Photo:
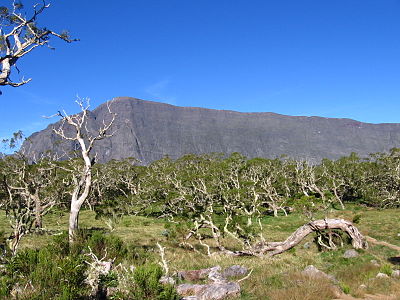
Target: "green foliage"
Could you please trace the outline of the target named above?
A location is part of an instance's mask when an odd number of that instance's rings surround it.
[[[30,283],[33,289],[20,295],[20,299],[77,299],[85,294],[86,287],[83,283],[85,279],[86,264],[82,255],[74,256],[61,256],[50,246],[40,249],[27,249],[20,251],[17,255],[13,257],[7,265],[7,274],[8,282],[18,282],[19,285]]]
[[[355,225],[356,224],[360,223],[362,216],[361,214],[357,214],[353,217],[352,221]]]
[[[10,255],[10,250],[8,246],[6,234],[5,234],[4,230],[0,230],[0,263],[3,263],[6,258]]]
[[[348,285],[344,283],[340,283],[340,288],[342,289],[343,293],[348,294],[350,294],[350,290],[351,290],[349,285]]]
[[[138,253],[134,248],[129,246],[116,236],[104,233],[100,231],[80,230],[77,235],[75,243],[71,245],[68,242],[68,237],[67,233],[54,237],[53,242],[47,246],[39,249],[24,249],[18,252],[14,257],[10,257],[6,262],[6,268],[0,279],[0,298],[7,295],[17,286],[28,286],[32,288],[25,289],[18,295],[18,299],[83,299],[91,293],[89,286],[84,283],[87,275],[88,265],[85,261],[89,260],[87,255],[89,247],[98,258],[102,257],[106,260],[111,260],[115,258],[114,265],[123,262],[140,264]],[[120,273],[113,271],[105,275],[101,274],[98,279],[98,286],[104,290],[111,287],[116,289],[115,295],[122,295],[113,299],[179,299],[173,287],[161,285],[158,281],[162,275],[162,269],[155,265],[144,265],[135,269],[132,275],[131,288],[133,295],[128,297],[118,290]]]
[[[170,300],[176,300],[180,298],[173,287],[169,285],[164,285],[158,282],[163,274],[161,267],[157,265],[143,265],[145,266],[140,266],[135,269],[133,275],[134,282],[135,284],[133,292],[133,299],[147,299]]]
[[[385,275],[391,276],[393,271],[393,269],[392,265],[388,264],[385,264],[381,266],[379,271],[382,273],[387,274]]]

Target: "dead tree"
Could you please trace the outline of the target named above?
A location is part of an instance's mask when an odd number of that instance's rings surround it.
[[[221,253],[233,256],[273,256],[284,252],[296,246],[307,237],[310,233],[321,233],[325,231],[340,230],[345,233],[351,238],[352,246],[356,249],[368,249],[368,244],[366,239],[360,232],[351,222],[341,219],[324,219],[322,220],[318,220],[312,221],[300,227],[288,237],[285,241],[279,242],[267,242],[263,240],[260,242],[256,243],[244,250],[240,251],[232,251],[226,248],[219,243],[218,242],[217,247]],[[211,229],[216,226],[204,219],[200,223],[196,223],[197,227],[193,230],[192,229],[186,237],[186,241],[192,237],[196,237],[196,232],[201,228],[207,228]]]
[[[19,72],[17,65],[18,60],[26,55],[39,46],[49,46],[49,41],[52,36],[59,38],[64,41],[69,43],[77,39],[70,39],[68,32],[59,33],[44,27],[38,27],[37,22],[38,18],[50,5],[44,1],[33,6],[33,11],[28,18],[22,11],[23,6],[20,2],[14,1],[10,7],[0,6],[0,61],[1,65],[0,78],[0,86],[7,86],[18,87],[27,83],[32,79],[22,79],[19,81],[13,81],[10,77],[13,67]]]
[[[326,230],[332,230],[337,229],[342,231],[350,237],[352,242],[352,246],[356,249],[365,249],[369,247],[365,238],[359,231],[351,222],[341,219],[324,219],[322,220],[316,220],[308,223],[300,227],[293,233],[283,242],[279,242],[261,243],[256,245],[253,250],[255,253],[262,254],[268,253],[269,256],[273,256],[284,252],[292,248],[297,245],[306,237],[313,232],[320,232]]]
[[[83,166],[70,170],[73,174],[73,189],[71,196],[69,223],[69,238],[70,242],[73,242],[78,226],[79,213],[82,205],[88,197],[92,184],[92,169],[94,161],[90,155],[95,142],[111,136],[114,134],[107,134],[115,120],[116,114],[111,111],[110,106],[110,102],[107,102],[108,111],[111,116],[111,120],[106,123],[103,119],[103,124],[95,134],[89,132],[87,124],[88,126],[89,99],[83,100],[78,98],[76,102],[79,106],[81,110],[81,113],[73,115],[69,115],[64,111],[56,114],[62,118],[61,122],[58,128],[53,128],[53,131],[63,139],[73,141],[78,143],[80,148],[79,151],[83,161]],[[72,134],[66,133],[72,131]]]

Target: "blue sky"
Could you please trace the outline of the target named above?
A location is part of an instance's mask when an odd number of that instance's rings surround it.
[[[270,111],[283,114],[348,118],[371,123],[400,122],[400,0],[339,0],[331,1],[309,0],[131,0],[97,1],[53,0],[49,9],[41,17],[39,24],[57,30],[68,29],[80,42],[65,44],[55,40],[51,43],[57,50],[41,48],[21,60],[19,64],[21,74],[14,73],[13,79],[32,77],[32,82],[20,88],[2,87],[1,105],[0,138],[21,129],[28,135],[45,127],[50,121],[41,117],[63,109],[71,113],[78,112],[74,101],[77,95],[90,98],[93,108],[116,96],[128,96],[168,103],[181,106],[193,106],[249,112]],[[26,7],[35,1],[25,0]]]

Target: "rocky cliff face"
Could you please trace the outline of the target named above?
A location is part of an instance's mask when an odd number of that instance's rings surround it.
[[[294,158],[304,158],[315,161],[325,158],[335,159],[353,152],[364,155],[375,152],[381,152],[400,146],[400,124],[369,124],[347,119],[339,119],[315,117],[297,117],[281,115],[273,113],[245,113],[230,111],[175,106],[167,104],[123,97],[115,99],[111,107],[118,115],[112,129],[115,133],[113,137],[100,141],[95,148],[101,162],[129,157],[134,157],[146,164],[168,155],[172,158],[177,158],[185,154],[192,153],[198,154],[202,153],[219,152],[226,153],[239,152],[248,157],[261,157],[274,158],[284,154]],[[60,138],[52,132],[53,124],[49,127],[32,135],[30,149],[34,153],[40,153],[49,150],[59,152],[63,149],[69,151],[76,146],[70,142],[59,143]],[[102,124],[102,120],[109,117],[107,108],[104,103],[90,113],[90,127],[93,131]]]

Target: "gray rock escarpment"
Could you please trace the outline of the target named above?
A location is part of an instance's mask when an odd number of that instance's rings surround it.
[[[216,152],[229,154],[237,151],[250,158],[257,157],[274,158],[283,155],[315,161],[325,158],[335,159],[355,152],[362,156],[377,152],[382,152],[400,146],[400,124],[370,124],[347,119],[339,119],[315,117],[293,117],[268,112],[264,113],[244,113],[232,111],[185,107],[179,107],[167,104],[124,97],[114,99],[111,109],[118,114],[112,129],[115,133],[112,137],[100,141],[95,147],[99,161],[104,162],[114,159],[133,157],[139,159],[144,165],[167,155],[174,159],[188,153],[199,154]],[[53,125],[30,136],[30,151],[37,154],[50,150],[59,153],[72,150],[76,145],[69,141],[60,142],[60,138],[52,132]],[[96,130],[101,126],[103,119],[109,118],[107,106],[104,103],[89,113],[90,121],[89,130]]]

